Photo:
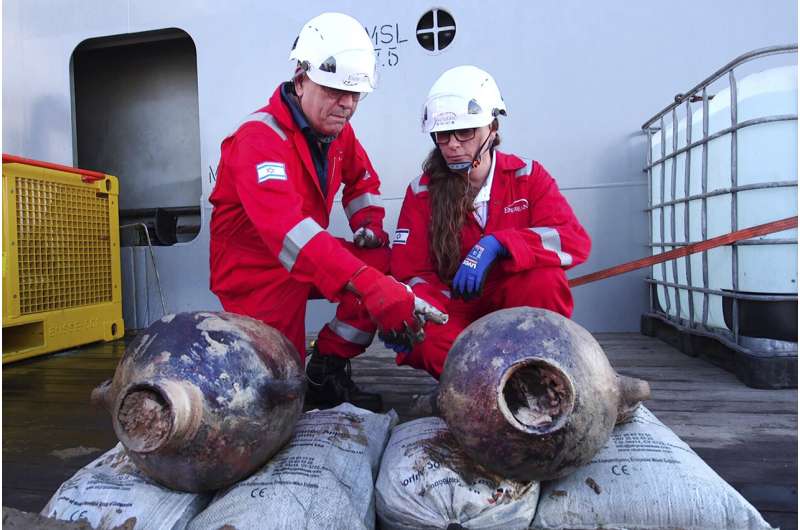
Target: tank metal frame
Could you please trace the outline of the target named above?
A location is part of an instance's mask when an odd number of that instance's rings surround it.
[[[797,180],[777,181],[745,185],[738,184],[737,165],[737,132],[743,128],[771,122],[797,121],[797,114],[766,116],[738,122],[736,68],[748,62],[779,54],[797,54],[797,43],[758,49],[739,56],[687,91],[675,96],[675,101],[645,122],[641,127],[648,138],[645,171],[648,178],[648,193],[649,247],[667,249],[691,244],[689,226],[689,201],[701,200],[701,237],[708,240],[707,217],[707,198],[731,194],[731,232],[740,229],[738,217],[738,192],[759,189],[797,187]],[[650,277],[645,280],[651,285],[649,312],[643,317],[669,324],[680,332],[715,339],[727,347],[743,354],[752,355],[760,353],[752,350],[753,341],[743,341],[739,331],[739,303],[743,300],[770,301],[797,301],[797,295],[739,293],[738,247],[745,245],[776,245],[797,244],[797,237],[763,240],[745,240],[732,244],[732,292],[709,288],[708,251],[702,252],[702,287],[692,285],[691,255],[685,259],[686,284],[667,281],[667,263],[661,263],[662,280]],[[731,178],[730,187],[708,191],[708,143],[727,134],[731,136]],[[731,126],[709,135],[709,86],[726,75],[730,88]],[[708,325],[710,294],[732,299],[732,330],[723,329]],[[658,211],[666,212],[669,207],[672,214],[669,228],[672,242],[654,243],[653,215]],[[691,150],[702,146],[702,174],[701,193],[690,196]],[[684,181],[684,197],[676,197],[677,164],[673,163],[670,176],[666,174],[666,162],[684,153],[686,157]],[[667,155],[667,138],[661,133],[661,158],[653,160],[652,145],[653,135],[660,131],[666,131],[665,124],[671,118],[672,124],[671,152]],[[792,350],[796,362],[797,344],[764,339],[764,349],[783,357]],[[692,103],[702,99],[702,138],[692,142]],[[681,107],[685,107],[686,123],[686,145],[678,147],[678,115]],[[683,215],[683,241],[677,241],[676,204],[685,204]],[[688,292],[688,320],[681,316],[681,289]],[[660,201],[654,204],[653,197],[654,176],[660,183]],[[667,308],[660,308],[656,289],[663,289]],[[695,308],[694,292],[703,293],[703,308]],[[678,278],[678,260],[671,260],[673,280]],[[671,178],[671,196],[665,198],[665,183],[667,178]],[[660,216],[661,240],[665,239],[665,215]],[[671,315],[670,289],[674,290],[675,315]]]

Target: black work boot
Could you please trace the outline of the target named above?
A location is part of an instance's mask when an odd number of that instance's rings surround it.
[[[315,345],[309,350],[310,358],[306,368],[306,377],[308,382],[306,400],[308,404],[318,408],[329,408],[334,407],[344,402],[348,402],[358,407],[375,412],[382,412],[383,406],[382,399],[379,394],[365,392],[359,389],[351,378],[350,361],[336,356],[320,354]]]

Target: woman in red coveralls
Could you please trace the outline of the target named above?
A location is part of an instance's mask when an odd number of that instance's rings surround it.
[[[441,373],[449,348],[459,333],[473,321],[491,312],[508,307],[529,306],[545,308],[569,317],[573,308],[573,301],[564,271],[587,260],[591,241],[549,173],[536,161],[498,151],[498,117],[506,114],[506,107],[492,75],[474,66],[460,66],[444,72],[430,90],[424,110],[422,130],[430,134],[435,146],[423,163],[423,173],[408,185],[393,242],[391,273],[399,280],[411,286],[415,294],[449,314],[447,325],[425,326],[425,340],[412,346],[408,342],[387,340],[386,344],[397,352],[397,363],[424,369],[437,378]]]

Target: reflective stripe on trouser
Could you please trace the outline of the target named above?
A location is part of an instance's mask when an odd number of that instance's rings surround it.
[[[448,352],[459,333],[471,323],[490,312],[505,308],[525,306],[539,307],[552,310],[568,317],[571,316],[573,305],[572,297],[563,270],[557,267],[547,267],[513,273],[495,274],[491,273],[481,297],[468,302],[458,299],[451,300],[447,305],[446,310],[449,316],[447,324],[437,325],[430,323],[425,326],[425,340],[419,344],[408,354],[399,353],[395,359],[398,365],[406,365],[425,370],[438,379],[441,374]]]
[[[332,355],[343,358],[350,358],[363,353],[373,340],[376,327],[358,298],[349,291],[342,295],[336,310],[336,317],[325,325],[319,333],[317,344],[318,351],[323,354]],[[373,267],[384,273],[389,271],[390,252],[388,248],[384,247],[376,249],[364,249],[356,247],[351,242],[341,242],[349,251],[368,265]]]

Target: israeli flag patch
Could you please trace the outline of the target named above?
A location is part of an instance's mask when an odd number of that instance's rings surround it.
[[[405,245],[407,242],[410,233],[410,229],[397,229],[394,235],[393,243],[396,245]]]
[[[264,162],[256,166],[258,178],[258,183],[260,184],[268,180],[287,180],[287,177],[285,169],[285,164],[276,162]]]

